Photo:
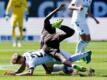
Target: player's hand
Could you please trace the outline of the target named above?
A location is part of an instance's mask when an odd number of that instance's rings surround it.
[[[100,23],[97,19],[96,22],[97,24],[101,24]]]
[[[8,71],[3,74],[5,75],[10,75],[15,76],[16,74],[17,73],[13,72]]]
[[[10,20],[9,19],[9,15],[6,15],[5,18],[6,21]]]
[[[26,12],[25,15],[25,20],[28,21],[29,12]]]
[[[59,10],[63,10],[65,8],[65,4],[61,4],[59,8]]]

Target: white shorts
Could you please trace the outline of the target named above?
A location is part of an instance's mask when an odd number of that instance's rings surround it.
[[[81,22],[72,22],[72,26],[75,30],[75,31],[81,35],[86,34],[86,35],[90,34],[88,26],[86,22],[82,23],[84,22],[80,23]]]

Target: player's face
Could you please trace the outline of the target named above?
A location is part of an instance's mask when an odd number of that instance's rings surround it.
[[[18,56],[14,58],[13,57],[11,61],[12,63],[13,64],[22,64],[23,60],[23,57],[22,56]]]

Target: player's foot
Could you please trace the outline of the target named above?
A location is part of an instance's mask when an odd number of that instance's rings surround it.
[[[16,42],[13,42],[13,47],[16,47],[17,46]]]
[[[84,58],[82,58],[82,61],[86,62],[86,59]]]
[[[85,59],[86,59],[86,62],[87,64],[91,62],[91,56],[92,52],[90,51],[88,51],[87,54],[88,54]]]
[[[95,74],[95,70],[91,68],[88,70],[88,76],[94,76]]]
[[[17,47],[22,47],[21,43],[19,41],[17,44]]]

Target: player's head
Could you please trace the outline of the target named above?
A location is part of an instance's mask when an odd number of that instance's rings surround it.
[[[20,54],[15,53],[15,54],[12,55],[11,62],[13,64],[22,64],[24,61],[23,55],[22,57]]]
[[[63,21],[63,19],[59,19],[55,20],[52,24],[52,27],[56,28],[60,28]]]

